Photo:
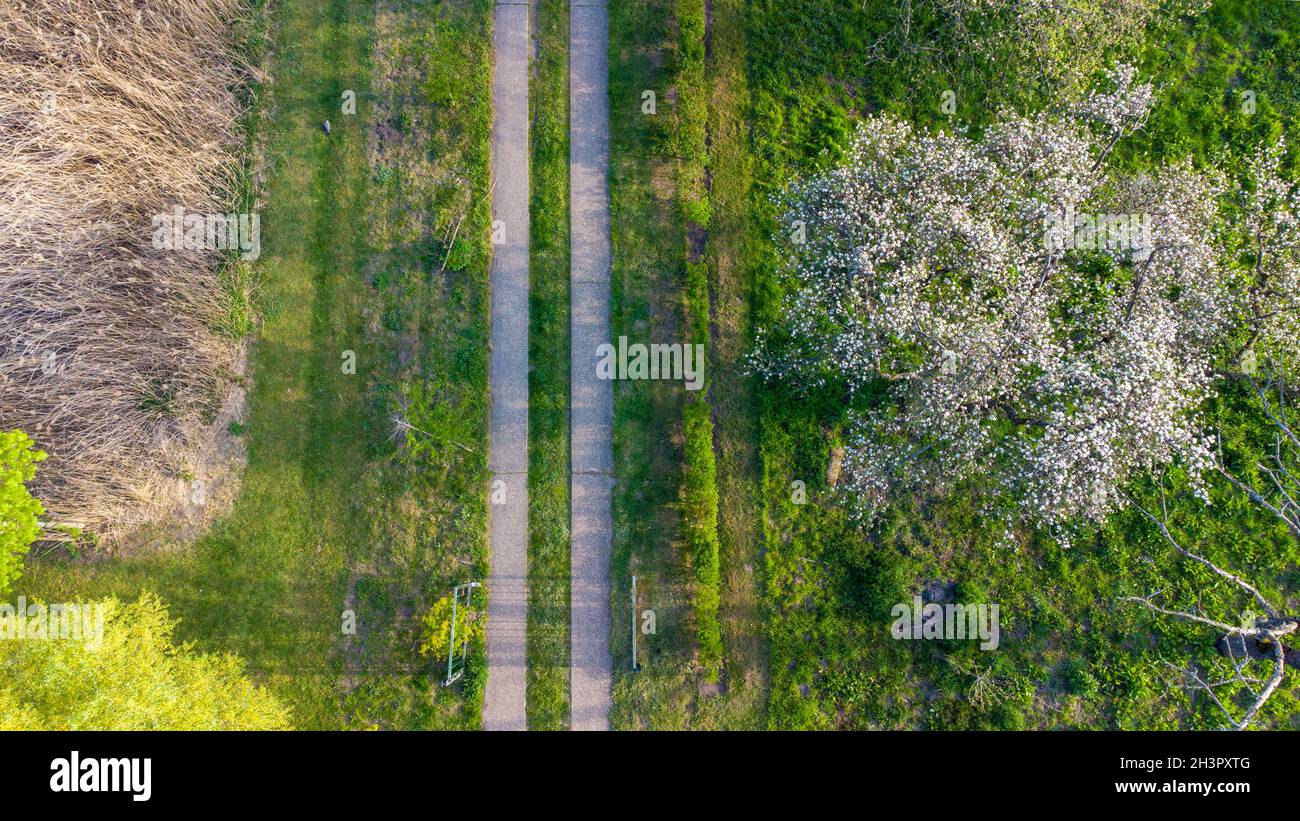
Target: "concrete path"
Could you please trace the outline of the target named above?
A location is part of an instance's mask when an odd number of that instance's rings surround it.
[[[571,730],[608,730],[611,698],[610,613],[610,580],[613,405],[612,382],[596,379],[597,346],[610,342],[610,225],[608,179],[609,155],[608,50],[608,15],[604,0],[570,0],[571,321]]]
[[[529,3],[497,3],[493,22],[495,57],[493,148],[493,231],[504,229],[504,241],[494,244],[491,277],[491,326],[489,468],[493,479],[489,498],[490,572],[487,585],[488,617],[486,632],[488,668],[483,710],[483,727],[487,730],[525,730],[528,509],[529,193]]]

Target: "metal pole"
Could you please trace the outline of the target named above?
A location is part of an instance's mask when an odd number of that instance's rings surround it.
[[[634,673],[640,670],[637,660],[636,635],[637,631],[637,618],[636,609],[637,605],[636,588],[636,576],[632,575],[631,600],[631,632],[632,654],[632,670]]]
[[[453,612],[450,629],[451,631],[449,643],[447,679],[444,686],[450,686],[452,682],[456,625],[457,607],[460,586],[456,586],[453,590]]]
[[[462,656],[462,671],[464,667],[468,652],[468,641],[470,636],[470,632],[467,624],[467,629],[464,633]],[[480,584],[475,582],[470,582],[467,586],[466,596],[467,614],[471,603],[472,590]]]

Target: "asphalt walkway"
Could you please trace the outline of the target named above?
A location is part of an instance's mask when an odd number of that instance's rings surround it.
[[[487,730],[525,730],[527,562],[528,535],[529,309],[529,58],[530,54],[529,3],[497,3],[494,15],[494,43],[495,55],[493,147],[493,229],[502,241],[494,241],[491,275],[491,328],[489,462],[492,484],[489,495],[490,571],[487,585],[488,611],[486,632],[488,669],[483,708],[483,727]]]
[[[611,698],[610,556],[612,537],[612,484],[613,382],[596,379],[597,346],[610,342],[610,273],[611,269],[609,189],[608,13],[604,1],[571,0],[570,17],[571,344],[571,730],[608,730]]]

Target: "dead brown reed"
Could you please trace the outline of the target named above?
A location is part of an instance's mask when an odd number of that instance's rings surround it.
[[[6,0],[0,4],[0,430],[23,428],[49,453],[33,489],[50,511],[49,521],[81,525],[109,536],[147,521],[176,497],[210,443],[212,420],[236,373],[239,343],[219,333],[224,301],[219,274],[228,257],[215,252],[158,250],[151,246],[151,218],[179,206],[202,213],[226,211],[238,181],[241,113],[237,91],[246,74],[231,56],[226,24],[242,10],[241,0]]]

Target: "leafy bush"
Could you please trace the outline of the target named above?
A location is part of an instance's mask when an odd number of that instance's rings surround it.
[[[46,457],[44,453],[34,449],[33,442],[24,432],[16,430],[0,434],[0,595],[20,576],[22,560],[40,533],[38,519],[45,513],[41,503],[32,497],[25,484],[34,478],[36,471],[35,465]]]
[[[1079,659],[1070,659],[1066,664],[1063,672],[1064,682],[1066,687],[1070,693],[1083,697],[1092,697],[1098,692],[1099,684],[1096,677],[1091,671],[1088,663]]]
[[[688,398],[684,410],[685,461],[684,504],[684,523],[695,576],[695,616],[701,663],[708,681],[717,681],[722,662],[722,641],[718,613],[720,602],[720,559],[719,554],[717,469],[713,443],[712,407],[704,390]],[[705,5],[703,0],[678,0],[676,13],[679,29],[678,103],[678,201],[684,217],[695,228],[706,229],[711,218],[706,176],[708,157],[707,130],[708,114],[705,72]],[[686,244],[685,303],[688,344],[709,340],[710,300],[707,264],[695,258],[699,250],[689,239]]]
[[[0,640],[0,665],[7,673],[0,682],[0,730],[273,730],[290,728],[290,712],[268,690],[258,687],[246,676],[243,663],[237,656],[198,654],[190,644],[174,644],[172,637],[177,622],[169,618],[167,609],[155,595],[146,593],[129,605],[114,597],[81,605],[94,614],[90,623],[102,629],[102,636],[79,640]],[[94,609],[102,606],[102,622]]]
[[[863,542],[854,531],[836,534],[836,543],[829,556],[833,563],[839,599],[843,606],[862,615],[867,620],[883,621],[897,603],[909,601],[911,597],[910,578],[905,571],[905,566],[896,555],[891,555],[887,548],[872,542]]]
[[[454,608],[452,596],[445,596],[437,601],[424,615],[421,620],[423,640],[420,649],[420,653],[438,660],[445,660],[448,656],[451,642],[453,611],[455,615],[455,637],[458,648],[467,640],[470,646],[476,646],[483,640],[483,623],[481,619],[469,619],[472,608],[463,604]]]

